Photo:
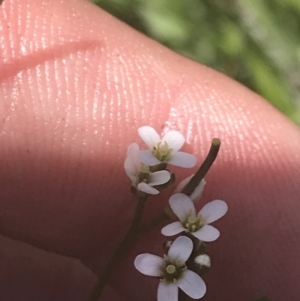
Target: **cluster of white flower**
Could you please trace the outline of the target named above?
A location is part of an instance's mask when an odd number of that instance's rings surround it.
[[[211,242],[219,238],[220,232],[210,224],[225,215],[228,209],[227,204],[221,200],[215,200],[206,204],[197,215],[194,203],[200,198],[206,182],[203,178],[190,196],[179,192],[189,183],[193,175],[180,183],[169,201],[170,208],[179,219],[163,227],[161,233],[167,237],[184,233],[172,242],[163,258],[148,253],[137,255],[134,264],[137,270],[146,275],[156,277],[160,279],[157,295],[158,301],[178,301],[178,288],[193,299],[198,299],[203,297],[206,291],[206,285],[195,268],[188,262],[204,266],[210,267],[210,257],[202,252],[197,252],[197,246],[203,242]],[[166,168],[168,164],[189,168],[196,166],[196,157],[190,154],[179,151],[185,142],[183,135],[177,131],[169,131],[162,139],[152,127],[144,126],[138,130],[140,136],[148,146],[149,150],[139,150],[139,146],[135,142],[129,146],[124,166],[127,174],[137,192],[154,195],[159,193],[160,188],[171,180],[171,174]]]
[[[160,192],[153,186],[160,186],[170,181],[171,177],[170,173],[166,170],[153,171],[156,169],[150,167],[157,166],[162,163],[166,163],[182,167],[190,168],[196,166],[196,157],[187,153],[179,151],[186,141],[183,135],[177,131],[169,131],[162,139],[157,132],[151,126],[142,126],[138,131],[140,136],[150,149],[146,150],[139,150],[138,144],[134,143],[129,146],[127,153],[127,157],[125,161],[124,166],[127,175],[130,179],[133,187],[134,187],[139,191],[149,194],[157,194]]]

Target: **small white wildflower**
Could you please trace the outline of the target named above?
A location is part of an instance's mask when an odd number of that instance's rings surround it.
[[[200,276],[186,267],[185,263],[190,256],[193,248],[193,244],[191,239],[184,236],[180,236],[174,241],[169,250],[167,255],[163,258],[150,254],[141,254],[136,257],[134,264],[137,270],[146,275],[158,277],[162,280],[159,284],[157,295],[158,301],[174,301],[178,300],[178,287],[193,299],[198,299],[204,296],[206,289],[206,285]]]
[[[201,181],[195,189],[193,193],[189,196],[191,200],[195,203],[197,203],[201,197],[206,183],[205,179],[202,179]],[[180,193],[186,185],[187,185],[194,175],[191,175],[180,182],[176,188],[175,187],[174,193]]]
[[[162,185],[170,180],[170,173],[165,170],[150,173],[149,166],[142,164],[139,158],[139,147],[137,143],[132,143],[128,148],[127,153],[127,157],[124,163],[125,172],[131,181],[133,186],[139,190],[148,194],[157,194],[160,192],[152,186]],[[140,177],[143,173],[144,177],[142,180]]]
[[[206,242],[210,242],[215,240],[219,237],[220,233],[217,229],[210,225],[209,224],[219,219],[227,213],[228,207],[224,201],[220,200],[215,200],[206,204],[200,211],[197,215],[193,201],[189,197],[181,193],[177,193],[179,194],[172,195],[169,200],[170,207],[179,219],[180,220],[172,223],[164,227],[161,231],[163,235],[168,236],[172,236],[184,231],[190,233],[198,239]]]
[[[179,151],[184,144],[185,140],[184,136],[178,131],[172,130],[168,132],[161,138],[154,128],[148,126],[144,126],[140,128],[139,127],[138,132],[143,141],[146,143],[150,150],[144,150],[140,151],[140,158],[143,163],[152,166],[159,164],[161,162],[166,162],[170,164],[182,167],[189,168],[196,166],[196,157],[191,154]]]

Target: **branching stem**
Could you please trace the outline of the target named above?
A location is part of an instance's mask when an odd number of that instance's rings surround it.
[[[98,301],[102,293],[104,288],[111,278],[116,268],[130,248],[138,239],[143,234],[150,231],[157,226],[163,221],[170,218],[164,211],[158,215],[147,224],[141,227],[140,225],[143,211],[148,197],[140,197],[137,204],[133,220],[127,234],[101,273],[98,280],[88,301]],[[187,185],[183,188],[182,193],[187,195],[191,195],[204,177],[205,176],[215,160],[219,151],[221,142],[219,138],[213,138],[209,152],[203,163]],[[187,297],[181,292],[179,301],[183,301]]]

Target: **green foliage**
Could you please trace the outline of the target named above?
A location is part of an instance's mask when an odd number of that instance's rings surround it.
[[[296,123],[300,124],[300,14],[300,0],[253,0],[249,1],[239,0],[137,0],[94,0],[93,2],[133,27],[165,45],[184,55],[222,72],[235,79],[261,95]]]

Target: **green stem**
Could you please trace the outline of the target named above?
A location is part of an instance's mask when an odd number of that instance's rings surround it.
[[[201,181],[205,176],[214,162],[218,154],[220,148],[221,142],[219,138],[214,138],[212,141],[210,149],[208,154],[204,161],[198,170],[187,185],[183,188],[182,193],[186,194],[188,196],[192,194]]]
[[[139,198],[139,199],[131,225],[127,234],[115,252],[106,265],[101,273],[99,278],[88,300],[89,301],[98,301],[102,293],[104,288],[111,278],[116,268],[130,248],[136,239],[138,235],[139,231],[139,226],[141,221],[142,215],[147,199],[147,197]]]

